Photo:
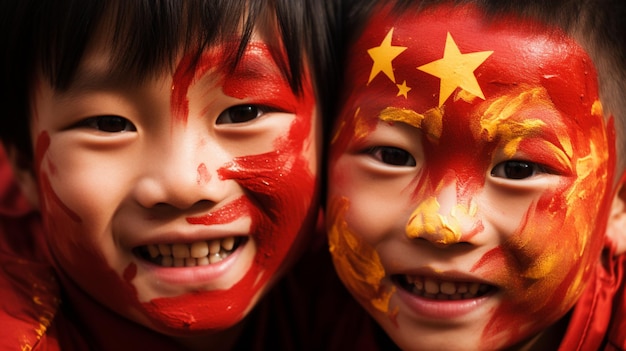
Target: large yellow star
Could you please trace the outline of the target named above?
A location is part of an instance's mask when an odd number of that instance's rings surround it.
[[[374,61],[367,85],[382,71],[395,84],[395,78],[392,65],[392,60],[394,59],[407,48],[398,46],[392,46],[391,43],[393,32],[393,28],[392,27],[383,40],[380,46],[372,48],[366,51]]]
[[[448,32],[445,46],[443,58],[418,67],[418,69],[441,79],[440,84],[439,106],[440,108],[443,104],[456,89],[460,88],[480,98],[485,99],[482,91],[474,74],[474,70],[478,68],[494,51],[486,51],[462,54],[450,34]]]

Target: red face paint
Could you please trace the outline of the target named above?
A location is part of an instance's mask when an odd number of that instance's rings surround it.
[[[50,146],[50,137],[46,131],[40,133],[35,146],[35,153],[36,167],[39,178],[39,185],[41,200],[41,210],[52,255],[53,262],[61,271],[60,277],[64,284],[70,291],[74,291],[75,284],[63,267],[72,267],[70,275],[84,277],[92,276],[94,267],[108,267],[106,260],[90,241],[81,236],[82,228],[85,224],[77,213],[66,205],[52,187],[49,176],[42,166]],[[90,285],[93,291],[99,291],[101,295],[93,297],[107,301],[109,305],[115,307],[136,305],[136,292],[131,284],[119,284],[122,289],[118,294],[110,294],[110,281],[120,281],[119,275],[109,268],[99,269],[100,274],[99,279],[90,279]],[[123,278],[126,282],[130,282],[136,273],[136,265],[132,264],[123,274]],[[50,160],[47,164],[48,169],[56,169],[54,164]]]
[[[161,132],[162,115],[139,120],[126,110],[129,119],[138,125],[139,132],[102,137],[103,132],[72,127],[62,132],[45,123],[55,115],[45,108],[57,102],[51,93],[40,105],[44,106],[36,149],[39,181],[42,194],[42,210],[52,256],[61,272],[63,281],[77,294],[86,293],[108,309],[166,334],[223,330],[240,321],[253,306],[253,302],[291,261],[301,248],[302,241],[311,233],[317,219],[317,142],[314,122],[315,102],[310,80],[305,76],[301,96],[294,95],[267,46],[254,41],[233,71],[224,71],[222,48],[211,49],[202,55],[196,65],[192,65],[191,55],[183,56],[172,78],[171,89],[164,89],[170,104],[169,134]],[[153,158],[156,149],[180,140],[171,139],[185,132],[191,139],[198,130],[187,126],[214,128],[215,120],[189,109],[203,104],[209,106],[214,98],[221,99],[222,105],[231,106],[243,98],[241,104],[267,105],[290,117],[280,117],[290,122],[281,129],[267,132],[273,150],[261,153],[255,148],[234,155],[224,152],[230,159],[215,169],[208,166],[213,154],[204,156],[203,162],[193,162],[191,182],[194,186],[207,186],[215,180],[236,182],[244,195],[200,214],[171,200],[165,196],[152,202],[164,188],[150,187],[158,182],[164,182],[160,168],[130,167],[143,159],[134,152],[138,150],[150,150],[143,157]],[[248,241],[253,242],[256,249],[249,269],[241,275],[241,279],[225,289],[186,289],[175,284],[156,298],[146,298],[138,282],[151,273],[138,258],[137,247],[146,245],[140,240],[168,240],[185,241],[179,237],[188,233],[210,233],[210,226],[233,223],[242,218],[251,221]],[[203,84],[208,80],[216,86],[214,95],[198,103],[196,84]],[[162,85],[137,87],[145,96],[162,98]],[[68,174],[82,182],[78,188],[66,181]],[[228,132],[219,135],[225,143],[243,143],[242,140],[225,140]],[[64,153],[68,145],[76,146],[67,158]],[[147,183],[148,192],[142,197],[140,187]],[[107,93],[98,92],[97,100],[106,100]],[[106,182],[110,189],[103,190],[98,181]],[[113,166],[121,168],[116,174],[108,173]],[[167,188],[167,196],[176,195],[173,188]],[[135,111],[152,108],[136,105]],[[109,180],[113,177],[123,185]],[[186,291],[178,295],[170,292]],[[136,100],[119,98],[127,102]],[[155,172],[151,178],[147,172]]]
[[[199,185],[208,183],[210,181],[211,177],[210,173],[209,173],[205,164],[203,163],[202,163],[198,166],[197,171],[197,182]]]
[[[221,224],[229,223],[245,215],[248,215],[252,210],[253,206],[247,198],[243,197],[229,203],[218,210],[214,211],[202,216],[196,217],[191,217],[187,218],[187,222],[191,224],[200,224],[204,225]]]
[[[340,247],[334,261],[348,288],[366,282],[375,288],[352,291],[402,348],[453,348],[443,341],[454,337],[475,348],[503,348],[530,337],[560,319],[577,300],[598,263],[609,206],[615,159],[614,124],[604,122],[599,103],[595,70],[586,52],[564,34],[539,24],[511,18],[488,19],[472,6],[453,7],[445,5],[416,14],[408,10],[398,17],[378,10],[349,52],[346,73],[346,95],[331,149],[330,208],[343,197],[350,203],[344,215],[332,214],[331,247],[350,241],[350,247]],[[385,295],[396,285],[391,276],[430,277],[439,281],[464,281],[458,275],[457,271],[498,287],[498,293],[486,301],[483,313],[470,323],[467,319],[429,320],[421,299]],[[500,163],[515,159],[541,165],[543,174],[531,180],[505,180],[492,174]],[[416,166],[392,166],[370,156],[373,147],[394,147],[409,151],[416,160]],[[374,247],[383,267],[365,268],[351,264]],[[440,308],[460,315],[459,303]],[[584,206],[590,203],[601,204],[596,212]],[[397,308],[399,312],[392,322],[388,312]],[[419,341],[409,335],[433,335]],[[341,232],[356,239],[341,241]],[[389,300],[389,306],[377,306],[380,301]],[[373,210],[370,202],[378,202],[378,208]]]

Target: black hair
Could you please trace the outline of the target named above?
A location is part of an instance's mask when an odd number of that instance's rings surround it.
[[[617,138],[618,170],[626,170],[626,1],[622,0],[454,0],[344,0],[342,12],[343,40],[344,44],[352,43],[361,33],[365,24],[377,7],[384,4],[391,4],[398,13],[409,10],[418,11],[431,6],[443,3],[464,4],[471,3],[482,9],[491,18],[498,18],[503,15],[514,15],[524,18],[539,20],[547,25],[560,28],[578,42],[591,57],[598,72],[598,76],[601,102],[606,116],[610,115],[614,116]]]
[[[257,21],[269,12],[275,16],[287,57],[281,68],[295,93],[300,93],[305,64],[310,68],[322,116],[327,116],[337,74],[333,37],[337,26],[336,5],[332,0],[83,0],[1,0],[0,5],[0,46],[4,51],[0,57],[0,83],[3,92],[0,99],[3,110],[0,120],[0,139],[7,145],[13,146],[22,154],[33,157],[29,131],[30,100],[36,75],[41,71],[57,91],[68,87],[87,48],[97,31],[103,27],[110,28],[114,74],[133,77],[139,80],[168,68],[181,49],[199,54],[206,48],[220,42],[225,43],[235,35],[242,38],[232,49],[233,66],[242,55]]]

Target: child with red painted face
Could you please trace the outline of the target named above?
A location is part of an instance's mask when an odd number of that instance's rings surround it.
[[[1,255],[2,348],[20,349],[223,349],[257,347],[298,348],[307,338],[294,339],[290,320],[281,319],[281,314],[293,314],[282,295],[278,311],[263,300],[259,314],[250,312],[310,243],[317,221],[322,119],[329,91],[321,84],[332,86],[331,36],[333,4],[322,1],[100,1],[18,1],[2,1],[0,27],[2,100],[1,137],[14,167],[15,176],[33,207],[32,212],[11,185],[4,188],[0,227]],[[8,174],[2,164],[3,184]]]
[[[358,1],[344,26],[353,30],[345,56],[343,94],[330,148],[327,225],[333,262],[344,284],[399,348],[421,350],[534,349],[590,350],[626,348],[626,298],[624,291],[626,236],[626,105],[622,96],[626,88],[625,4],[619,0],[595,4],[584,1],[517,2],[513,1],[378,1],[370,3]]]

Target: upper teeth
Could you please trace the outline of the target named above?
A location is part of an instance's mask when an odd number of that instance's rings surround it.
[[[479,293],[483,293],[491,289],[488,285],[475,282],[465,282],[439,281],[434,279],[421,277],[414,277],[406,276],[406,282],[408,286],[414,294],[429,298],[447,300],[453,300],[473,298],[477,296]]]
[[[232,253],[236,243],[236,237],[228,237],[221,239],[216,239],[208,241],[200,241],[188,244],[184,243],[168,244],[158,244],[148,245],[144,247],[148,254],[151,262],[159,264],[166,267],[185,267],[207,265],[213,263],[219,262]]]

